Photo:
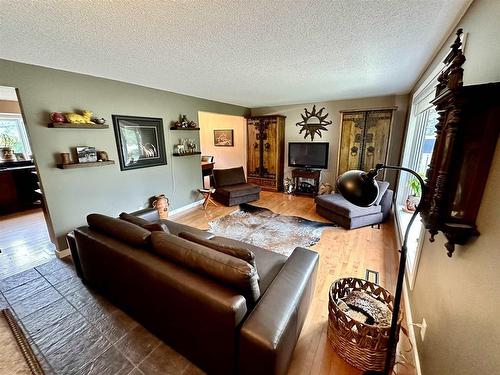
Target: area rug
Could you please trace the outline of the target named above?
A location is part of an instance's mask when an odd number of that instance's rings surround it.
[[[11,311],[8,309],[0,310],[0,341],[2,344],[0,351],[0,374],[24,374],[43,375],[44,373],[41,366],[29,344],[22,330]]]
[[[268,209],[247,204],[240,204],[239,210],[225,216],[209,222],[209,231],[219,236],[223,236],[251,244],[287,256],[291,254],[296,247],[311,247],[319,241],[323,230],[327,228],[335,227],[337,225],[330,223],[324,223],[310,220],[295,216],[287,216],[278,214]]]

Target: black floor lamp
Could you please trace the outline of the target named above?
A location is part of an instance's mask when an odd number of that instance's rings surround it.
[[[353,204],[358,206],[365,207],[371,206],[378,197],[379,191],[375,178],[381,169],[389,169],[405,171],[415,176],[421,185],[421,195],[424,196],[425,183],[419,174],[408,168],[397,166],[390,166],[377,163],[376,167],[368,172],[364,172],[359,170],[353,170],[346,172],[337,178],[337,191],[347,200]],[[406,229],[401,250],[397,282],[396,287],[391,325],[389,335],[387,352],[383,374],[390,375],[392,359],[395,354],[397,343],[396,339],[397,329],[397,324],[400,306],[407,255],[407,242],[411,226],[421,210],[420,203],[416,208],[410,220]],[[373,375],[382,373],[375,371],[367,371],[365,375]]]

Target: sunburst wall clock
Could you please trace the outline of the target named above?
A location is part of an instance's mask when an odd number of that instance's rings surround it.
[[[317,111],[316,112],[316,107],[314,104],[312,111],[308,111],[307,108],[304,108],[305,114],[301,114],[302,120],[295,125],[301,127],[299,134],[305,132],[304,137],[305,140],[309,136],[311,137],[311,141],[313,141],[316,134],[322,137],[321,131],[329,131],[326,127],[327,125],[331,125],[332,121],[325,120],[329,114],[327,113],[323,115],[324,107]]]

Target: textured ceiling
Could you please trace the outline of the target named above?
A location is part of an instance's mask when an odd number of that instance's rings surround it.
[[[0,58],[103,77],[215,100],[252,107],[395,94],[408,92],[422,70],[470,0],[409,0],[405,1],[321,0],[248,0],[244,1],[190,0],[153,1],[51,0],[1,0]]]

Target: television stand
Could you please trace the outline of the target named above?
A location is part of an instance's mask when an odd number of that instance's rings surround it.
[[[292,170],[292,177],[294,182],[295,188],[294,195],[305,195],[315,197],[318,193],[321,170],[305,169],[298,168]]]

